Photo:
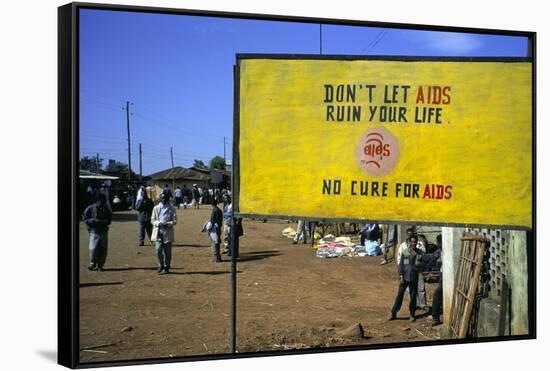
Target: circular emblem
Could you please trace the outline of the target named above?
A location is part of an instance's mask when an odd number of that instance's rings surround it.
[[[377,176],[385,175],[391,172],[396,165],[400,156],[398,138],[388,130],[382,127],[369,129],[361,138],[356,149],[356,158],[358,163],[363,171],[370,175]]]

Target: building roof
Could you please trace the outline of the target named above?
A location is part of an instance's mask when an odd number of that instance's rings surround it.
[[[184,168],[180,166],[178,166],[173,169],[171,168],[154,173],[148,176],[153,180],[173,180],[171,179],[180,180],[206,181],[210,180],[210,176],[191,169]]]
[[[191,167],[188,169],[193,170],[205,174],[207,174],[209,177],[213,169],[207,168]],[[232,173],[231,171],[227,170],[223,170],[215,169],[215,171],[221,171],[225,177],[231,177]]]
[[[204,168],[198,167],[193,166],[188,169],[192,170],[205,174],[210,175],[210,171],[212,171],[208,168]]]
[[[103,174],[99,174],[84,170],[80,169],[79,170],[79,178],[82,179],[88,179],[109,180],[114,180],[119,179],[118,177],[105,175]]]

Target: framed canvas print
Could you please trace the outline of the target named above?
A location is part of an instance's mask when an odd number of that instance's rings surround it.
[[[71,368],[172,362],[527,339],[536,338],[535,287],[535,123],[535,33],[529,32],[142,7],[72,3],[59,8],[59,217],[59,363]]]

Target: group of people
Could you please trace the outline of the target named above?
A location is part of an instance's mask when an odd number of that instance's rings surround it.
[[[143,185],[138,190],[135,203],[135,208],[138,213],[137,217],[138,225],[138,246],[144,246],[146,236],[155,244],[158,267],[157,272],[161,274],[168,274],[170,270],[172,254],[172,245],[175,239],[174,232],[174,227],[177,223],[177,210],[171,201],[172,194],[169,188],[165,187],[159,196],[159,203],[155,206]],[[109,205],[107,196],[104,192],[98,191],[93,194],[92,203],[83,211],[83,220],[87,227],[89,234],[89,251],[90,263],[88,269],[94,271],[103,271],[108,249],[108,232],[112,217],[112,211]],[[227,192],[223,194],[223,211],[218,207],[216,198],[211,198],[212,211],[209,220],[209,236],[211,243],[213,262],[221,262],[220,243],[224,244],[224,254],[230,255],[234,252],[231,246],[231,235],[232,211],[231,198]],[[179,198],[181,194],[176,188],[174,194]]]
[[[174,206],[178,208],[182,207],[184,208],[191,207],[196,209],[200,209],[200,205],[205,204],[211,204],[214,200],[219,204],[222,200],[224,195],[230,195],[230,191],[227,189],[211,188],[207,189],[200,187],[196,184],[193,184],[192,188],[190,189],[184,184],[182,189],[178,184],[174,190],[173,196],[168,184],[164,184],[163,193],[168,193],[173,200]]]

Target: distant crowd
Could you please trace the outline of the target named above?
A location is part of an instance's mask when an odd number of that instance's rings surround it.
[[[222,262],[221,253],[231,256],[237,253],[232,247],[231,227],[233,222],[232,213],[231,195],[228,189],[216,189],[202,190],[195,183],[192,189],[188,191],[177,186],[173,193],[166,184],[159,196],[157,206],[149,195],[145,186],[139,187],[133,206],[138,213],[137,217],[138,227],[138,246],[144,246],[146,235],[155,247],[159,274],[169,274],[170,270],[173,243],[175,239],[174,227],[177,223],[176,207],[192,207],[197,209],[208,200],[212,209],[210,217],[203,225],[203,232],[207,232],[211,244],[212,258],[213,262]],[[84,196],[90,203],[85,209],[82,215],[82,220],[86,224],[89,234],[89,264],[88,269],[94,271],[103,271],[107,256],[108,248],[108,233],[112,218],[112,207],[109,197],[108,185],[103,184],[99,189],[88,188]],[[236,221],[238,236],[242,235],[242,226],[240,220]],[[218,208],[218,203],[223,203],[222,209]],[[222,243],[224,247],[224,252],[220,252]]]

